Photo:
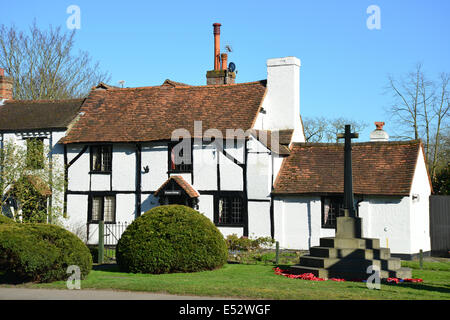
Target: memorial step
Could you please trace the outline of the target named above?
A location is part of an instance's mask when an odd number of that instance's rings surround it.
[[[320,247],[324,247],[342,249],[380,249],[380,239],[364,238],[343,238],[329,237],[320,238]]]
[[[341,249],[329,247],[321,247],[318,246],[310,248],[310,255],[317,257],[336,258],[373,259],[390,259],[390,249],[386,248],[374,249],[352,249],[354,248]]]

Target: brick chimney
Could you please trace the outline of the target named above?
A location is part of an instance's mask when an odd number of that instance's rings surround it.
[[[0,68],[0,101],[4,99],[8,100],[12,100],[12,94],[13,82],[11,78],[5,76],[4,71],[4,69]]]
[[[370,133],[370,141],[376,142],[379,141],[387,141],[389,140],[389,136],[387,132],[383,130],[384,122],[375,122],[376,129]]]
[[[206,77],[207,79],[207,85],[215,85],[224,84],[235,83],[235,78],[236,76],[234,72],[229,72],[227,65],[227,53],[220,54],[220,31],[221,23],[213,23],[214,47],[214,70],[207,71]]]

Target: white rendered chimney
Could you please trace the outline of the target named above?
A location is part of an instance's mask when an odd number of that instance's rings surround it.
[[[387,132],[383,130],[384,122],[375,122],[376,128],[375,130],[370,133],[370,141],[376,142],[379,141],[387,141],[389,140],[389,136]]]
[[[294,129],[293,141],[297,142],[301,142],[305,141],[300,119],[300,69],[301,63],[299,59],[295,57],[285,57],[281,58],[267,59],[267,91],[263,107],[266,113],[264,117],[263,129],[271,130],[278,129]]]

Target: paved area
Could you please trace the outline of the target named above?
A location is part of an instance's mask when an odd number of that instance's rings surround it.
[[[191,296],[185,296],[165,294],[140,292],[117,291],[101,290],[69,290],[47,289],[34,289],[7,287],[0,287],[0,300],[224,300],[227,298],[217,297]]]

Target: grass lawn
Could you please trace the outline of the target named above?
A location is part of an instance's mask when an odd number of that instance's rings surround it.
[[[424,269],[420,270],[417,262],[403,262],[403,266],[413,267],[413,278],[423,278],[423,283],[382,284],[380,290],[371,290],[367,288],[365,283],[324,281],[320,282],[287,278],[273,273],[273,265],[262,265],[228,264],[217,270],[194,273],[164,274],[160,275],[120,273],[115,265],[105,265],[97,267],[81,284],[82,289],[104,289],[157,292],[184,295],[218,296],[255,299],[395,299],[450,299],[450,262],[430,262],[424,264]],[[45,284],[24,284],[19,286],[46,288],[67,288],[64,281]]]

